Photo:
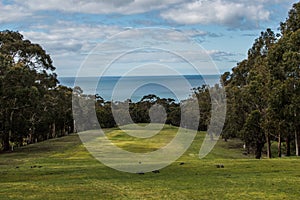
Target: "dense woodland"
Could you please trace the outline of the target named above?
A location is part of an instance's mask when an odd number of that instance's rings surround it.
[[[83,116],[76,119],[81,121],[78,122],[76,127],[80,130],[87,130],[96,126],[91,123],[100,124],[101,128],[109,128],[134,123],[164,123],[176,126],[180,126],[192,129],[196,129],[206,131],[209,124],[210,112],[211,108],[210,93],[211,88],[205,85],[201,87],[193,89],[194,93],[191,97],[178,103],[173,99],[160,98],[153,94],[145,95],[139,102],[133,102],[129,99],[123,102],[116,102],[106,101],[98,95],[87,95],[78,87],[74,87],[73,108],[76,109],[80,107],[79,112],[75,112],[74,114],[79,114]],[[192,114],[196,114],[192,108],[193,105],[197,105],[199,102],[200,120],[181,120],[181,118],[186,116],[190,118]],[[92,123],[88,117],[96,111],[98,121]],[[94,110],[89,108],[96,102]],[[129,116],[125,114],[129,111]],[[193,118],[197,119],[197,115]],[[160,108],[161,105],[163,109]],[[118,119],[116,123],[116,118]]]
[[[280,23],[280,33],[275,34],[272,30],[268,29],[261,34],[255,41],[253,45],[249,50],[247,59],[243,60],[234,67],[231,72],[224,73],[221,78],[227,94],[227,104],[228,110],[223,135],[224,138],[239,137],[244,141],[248,150],[255,152],[256,158],[260,158],[264,146],[266,145],[267,149],[267,157],[272,158],[271,146],[272,142],[278,142],[278,157],[282,157],[282,144],[284,143],[285,155],[290,156],[292,151],[299,155],[300,123],[300,3],[296,3],[289,12],[288,19],[284,22]]]
[[[57,76],[54,72],[55,68],[50,57],[40,45],[31,43],[30,41],[24,39],[20,33],[9,31],[2,31],[0,34],[0,122],[0,133],[2,148],[5,151],[9,150],[15,146],[19,146],[55,137],[64,135],[68,132],[72,132],[72,116],[71,103],[70,99],[72,95],[72,89],[58,85]]]
[[[193,94],[190,98],[180,102],[176,102],[172,99],[160,98],[152,94],[146,95],[138,102],[116,102],[106,101],[98,95],[86,95],[78,86],[73,89],[59,85],[51,58],[41,46],[24,39],[20,33],[11,31],[0,31],[0,147],[2,151],[8,151],[14,147],[62,136],[76,131],[72,114],[72,100],[79,105],[81,100],[95,104],[95,108],[98,122],[103,129],[132,122],[139,123],[150,123],[149,110],[156,105],[162,105],[166,112],[165,123],[190,128],[206,131],[210,122],[211,106],[211,93],[225,88],[227,99],[227,114],[222,136],[225,141],[234,138],[240,138],[245,144],[247,153],[255,153],[255,158],[261,158],[265,147],[267,151],[267,157],[272,158],[271,144],[278,144],[277,156],[300,154],[300,48],[300,2],[293,5],[285,22],[280,23],[280,33],[275,33],[269,29],[263,32],[254,42],[253,46],[249,49],[247,58],[239,63],[229,72],[224,73],[221,77],[221,86],[217,85],[210,87],[206,85],[193,89]],[[189,110],[189,103],[196,99],[199,105],[200,113],[199,124],[182,124],[181,119],[182,110],[188,114],[193,114],[193,110]],[[117,110],[123,104],[129,105],[129,111],[132,121],[124,119],[121,123],[116,124],[112,112],[112,106],[122,115],[122,109]],[[161,121],[158,115],[157,122]]]

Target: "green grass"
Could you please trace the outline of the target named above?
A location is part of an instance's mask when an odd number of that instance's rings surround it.
[[[206,158],[199,160],[198,153],[205,133],[201,132],[196,136],[195,140],[186,153],[175,162],[158,173],[147,173],[143,175],[120,172],[102,165],[89,154],[81,143],[77,134],[28,146],[11,153],[0,154],[0,199],[300,199],[300,159],[295,157],[269,160],[268,159],[256,160],[242,154],[242,143],[236,139],[228,142],[219,141],[212,152]],[[161,133],[150,139],[137,139],[126,135],[118,129],[105,129],[106,135],[118,146],[134,152],[145,152],[152,151],[164,145],[170,141],[176,132],[177,128],[166,125]],[[224,165],[224,168],[216,168],[220,164]],[[182,161],[185,165],[179,165]]]

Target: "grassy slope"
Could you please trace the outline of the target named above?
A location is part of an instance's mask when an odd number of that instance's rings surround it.
[[[84,148],[77,135],[72,135],[62,138],[52,140],[26,147],[13,153],[0,154],[0,199],[297,199],[300,195],[300,159],[294,158],[255,160],[242,155],[242,150],[235,147],[240,147],[241,143],[237,141],[224,142],[220,140],[214,149],[206,158],[201,160],[197,157],[204,134],[200,133],[186,153],[178,160],[168,167],[161,170],[159,174],[149,173],[143,175],[124,173],[106,167],[93,158]],[[158,146],[155,140],[137,140],[133,143],[124,141],[129,138],[116,129],[106,129],[107,135],[112,138],[115,143],[123,148],[135,151],[145,151],[141,145],[146,143],[149,151],[168,141],[177,128],[166,126],[163,133],[155,138],[160,142]],[[216,164],[223,164],[225,168],[217,168]],[[182,161],[185,165],[179,165]]]

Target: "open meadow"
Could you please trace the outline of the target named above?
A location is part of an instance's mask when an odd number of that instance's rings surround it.
[[[269,0],[198,0],[146,1],[138,0],[84,1],[0,0],[0,200],[76,200],[121,199],[138,200],[142,199],[183,200],[253,200],[267,199],[276,200],[300,200],[300,0],[273,1]]]
[[[84,147],[76,134],[39,143],[21,148],[14,152],[0,154],[0,199],[123,199],[298,199],[300,195],[300,159],[295,157],[276,159],[265,159],[257,160],[243,154],[242,144],[239,140],[219,141],[211,153],[203,159],[198,159],[198,154],[205,132],[199,132],[189,150],[174,163],[156,173],[135,174],[120,172],[105,166],[93,158]],[[148,150],[152,151],[170,140],[176,132],[177,128],[172,126],[165,126],[161,133],[149,140],[133,140],[121,131],[117,129],[105,129],[107,136],[117,145],[130,151],[137,152]]]

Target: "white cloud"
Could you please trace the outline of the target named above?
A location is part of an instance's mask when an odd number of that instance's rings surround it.
[[[96,25],[94,26],[85,24],[81,24],[81,25],[69,22],[60,21],[53,25],[33,26],[29,28],[33,31],[20,31],[24,36],[34,42],[43,45],[47,50],[53,54],[58,54],[70,52],[84,52],[89,51],[99,42],[115,34],[119,33],[122,29],[116,26]]]
[[[26,0],[14,0],[9,4],[0,3],[0,23],[16,21],[28,16],[32,16],[37,18],[42,15],[39,11],[59,11],[63,13],[107,14],[117,14],[126,15],[144,13],[155,10],[159,12],[161,17],[170,21],[180,24],[214,24],[223,25],[229,27],[249,28],[257,27],[260,22],[272,19],[276,16],[276,13],[272,13],[272,6],[276,5],[282,7],[281,5],[291,5],[295,0],[216,0],[195,0],[191,1],[181,0],[100,0],[67,0],[63,1],[59,0]]]
[[[218,50],[208,50],[206,51],[209,56],[211,56],[214,61],[225,61],[234,62],[238,62],[236,58],[237,56],[241,56],[235,53],[229,52]]]
[[[98,43],[116,34],[116,37],[100,45],[97,50],[93,52],[90,56],[95,55],[96,60],[102,63],[95,63],[95,69],[87,72],[89,76],[95,75],[96,70],[99,66],[104,66],[108,63],[115,60],[117,64],[113,72],[107,72],[112,74],[119,73],[130,69],[130,67],[146,63],[153,63],[158,62],[161,64],[171,65],[175,68],[187,70],[188,63],[179,56],[181,55],[185,56],[195,63],[206,63],[209,59],[205,54],[199,53],[198,47],[193,42],[188,40],[186,36],[179,32],[165,29],[157,29],[153,30],[149,29],[135,29],[117,34],[124,29],[117,27],[100,25],[96,26],[74,24],[69,22],[61,21],[54,25],[46,25],[30,27],[31,31],[25,31],[21,32],[25,37],[35,43],[41,44],[52,57],[58,73],[62,76],[75,76],[77,71],[90,51],[94,49]],[[190,34],[195,35],[205,35],[205,32],[193,30]],[[119,59],[114,60],[125,52],[128,52]],[[182,49],[190,49],[190,52],[184,51]],[[155,49],[142,49],[149,47]],[[172,50],[179,54],[173,54]],[[204,67],[205,69],[210,67]],[[168,50],[172,51],[169,53]]]
[[[194,39],[204,40],[205,36],[215,37],[219,37],[223,35],[222,29],[219,34],[212,33],[216,30],[209,29],[205,31],[197,30],[200,26],[179,26],[179,24],[214,24],[232,28],[241,27],[245,28],[254,26],[262,21],[273,20],[270,5],[276,4],[275,7],[284,3],[285,6],[296,0],[288,0],[284,1],[276,0],[255,0],[251,1],[245,0],[194,0],[190,1],[182,0],[87,0],[67,0],[63,1],[59,0],[13,0],[9,2],[0,0],[0,24],[8,24],[15,22],[17,28],[25,37],[35,43],[41,44],[51,56],[55,62],[59,74],[66,75],[73,75],[84,59],[87,53],[91,51],[96,44],[124,30],[123,26],[135,26],[140,25],[139,16],[125,17],[123,22],[123,15],[127,15],[141,13],[145,13],[155,10],[159,15],[150,15],[155,19],[147,18],[147,14],[143,16],[141,20],[148,21],[158,21],[160,25],[171,26],[160,17],[176,23],[171,24],[178,30],[181,31],[186,35]],[[153,35],[153,40],[157,40],[163,43],[169,40],[181,42],[187,38],[180,37],[175,33]],[[209,52],[214,59],[227,61],[233,59],[235,56],[225,52],[216,51],[214,52]],[[122,15],[116,19],[106,20],[111,25],[99,25],[98,14],[103,15],[115,13]],[[125,47],[129,48],[131,44],[122,42],[104,48],[107,50],[116,51]],[[140,31],[136,32],[128,32],[129,35],[123,34],[123,36],[130,38],[138,38],[145,33]],[[73,13],[97,14],[96,15],[85,15],[81,19],[73,18]],[[175,62],[172,59],[167,57],[164,62]],[[191,58],[199,59],[198,55],[194,56],[190,55]],[[57,21],[62,19],[67,21]],[[182,48],[179,44],[177,48]]]
[[[63,1],[59,0],[46,0],[48,1],[40,0],[29,0],[25,1],[21,0],[15,0],[19,4],[24,6],[34,11],[39,10],[57,10],[65,12],[73,12],[95,14],[107,14],[114,13],[127,14],[144,13],[152,10],[156,10],[166,8],[171,5],[178,3],[183,2],[183,0],[154,0],[150,1],[140,0],[84,0],[86,1],[80,0],[67,0]]]
[[[231,27],[247,26],[257,24],[261,21],[265,21],[269,20],[270,15],[270,11],[265,8],[265,3],[270,1],[260,1],[256,0],[252,1],[237,0],[233,1],[227,0],[203,0],[201,1],[196,1],[180,5],[176,7],[162,12],[161,15],[163,18],[182,24],[216,24],[223,25]]]
[[[113,35],[118,33],[123,30],[119,27],[113,26],[97,25],[93,26],[85,24],[81,24],[81,25],[69,22],[60,21],[52,25],[48,25],[36,26],[29,27],[30,31],[21,31],[20,33],[24,35],[25,38],[30,40],[34,43],[40,44],[51,56],[57,69],[57,73],[63,76],[75,76],[78,69],[88,53],[100,42]]]
[[[0,24],[3,23],[5,23],[17,21],[24,19],[24,17],[30,16],[31,15],[29,11],[28,13],[23,7],[20,7],[14,4],[6,5],[4,5],[0,0]]]

